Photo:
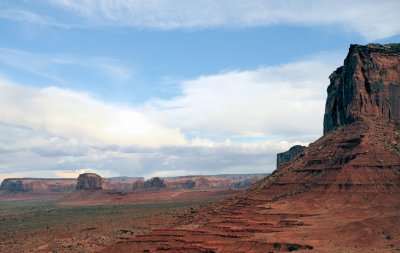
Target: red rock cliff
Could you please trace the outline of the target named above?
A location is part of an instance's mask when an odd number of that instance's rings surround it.
[[[325,111],[324,120],[324,134],[342,125],[347,125],[362,117],[376,117],[386,121],[391,121],[399,125],[400,119],[400,44],[390,44],[386,45],[370,44],[365,46],[355,45],[351,45],[349,52],[342,66],[332,73],[330,77],[330,84],[327,90],[328,94]]]

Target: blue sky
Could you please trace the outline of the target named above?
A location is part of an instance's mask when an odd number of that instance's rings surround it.
[[[271,172],[275,166],[275,154],[295,144],[306,144],[321,136],[323,113],[329,74],[342,63],[350,44],[383,43],[399,42],[400,32],[398,12],[400,5],[398,1],[263,1],[122,1],[66,0],[14,1],[2,0],[0,4],[0,102],[0,178],[11,176],[74,176],[83,171],[93,171],[106,176],[157,176],[197,174]]]

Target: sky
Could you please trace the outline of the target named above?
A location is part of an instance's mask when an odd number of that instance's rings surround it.
[[[400,42],[400,1],[342,0],[333,1],[321,0],[207,0],[201,1],[179,0],[0,0],[0,180],[9,177],[75,177],[82,172],[95,172],[105,177],[120,176],[168,176],[239,173],[270,173],[276,168],[276,153],[284,151],[297,144],[306,145],[322,136],[324,108],[330,73],[343,64],[350,44],[387,43]]]

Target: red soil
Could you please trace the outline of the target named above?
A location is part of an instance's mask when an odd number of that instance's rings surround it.
[[[393,125],[369,119],[364,119],[329,133],[309,146],[293,163],[284,164],[270,176],[260,181],[247,191],[229,199],[212,205],[184,218],[183,225],[172,228],[156,230],[146,235],[136,236],[128,242],[122,242],[108,248],[103,252],[283,252],[296,249],[300,251],[331,252],[392,252],[400,249],[400,158],[399,154],[400,134]]]
[[[100,191],[99,190],[93,191],[76,191],[60,199],[60,203],[65,204],[77,204],[81,205],[86,204],[118,204],[141,203],[154,202],[177,201],[181,201],[187,199],[192,199],[217,196],[229,196],[239,192],[234,190],[177,190],[166,189],[162,190],[148,191],[136,192],[132,192]]]

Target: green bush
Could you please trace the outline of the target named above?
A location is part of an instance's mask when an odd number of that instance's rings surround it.
[[[288,246],[288,250],[289,252],[293,251],[297,251],[299,248],[299,246],[294,244],[295,245],[290,245]]]

